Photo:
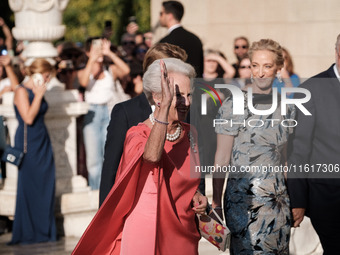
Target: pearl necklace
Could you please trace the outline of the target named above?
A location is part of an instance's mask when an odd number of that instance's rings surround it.
[[[176,140],[180,137],[182,130],[182,128],[180,124],[179,123],[176,129],[175,133],[171,134],[167,133],[166,136],[166,138],[167,140],[172,142]],[[154,115],[152,112],[149,116],[149,118],[153,126],[155,124],[155,120]]]

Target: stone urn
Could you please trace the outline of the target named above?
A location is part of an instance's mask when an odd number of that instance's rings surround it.
[[[57,51],[53,46],[51,42],[62,37],[65,32],[65,27],[62,23],[62,14],[67,5],[70,0],[9,0],[9,4],[15,15],[15,26],[12,30],[13,36],[18,40],[26,40],[30,42],[25,51],[26,58],[51,58],[57,56]]]

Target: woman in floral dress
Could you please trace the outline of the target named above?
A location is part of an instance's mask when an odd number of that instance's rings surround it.
[[[295,109],[290,104],[286,108],[286,114],[281,116],[281,105],[279,101],[274,112],[264,115],[255,114],[248,108],[249,93],[253,101],[249,102],[258,110],[267,110],[271,108],[273,103],[273,95],[277,96],[276,88],[272,93],[272,82],[279,73],[283,65],[282,49],[278,43],[270,39],[255,41],[249,51],[251,62],[252,80],[251,91],[243,92],[244,100],[244,115],[233,115],[233,97],[227,98],[219,110],[217,118],[227,120],[227,124],[218,124],[215,129],[217,136],[217,149],[215,157],[215,166],[231,166],[224,198],[224,213],[227,225],[232,233],[230,254],[289,254],[289,243],[291,219],[289,199],[286,187],[283,168],[285,159],[287,141],[294,125]],[[223,174],[215,173],[213,183],[213,207],[222,215],[221,205],[223,185],[225,180]],[[241,100],[235,96],[234,100]]]

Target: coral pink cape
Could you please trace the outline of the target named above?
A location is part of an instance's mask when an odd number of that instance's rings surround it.
[[[72,254],[76,255],[93,254],[120,254],[121,239],[125,218],[130,211],[135,199],[138,182],[145,182],[149,173],[153,170],[153,178],[158,187],[157,222],[156,236],[147,238],[156,238],[155,254],[164,255],[191,255],[198,254],[198,242],[200,238],[195,219],[195,214],[192,208],[192,199],[199,185],[199,173],[195,173],[195,165],[199,165],[198,149],[197,144],[188,137],[195,137],[195,133],[191,136],[190,125],[182,123],[184,135],[176,144],[166,141],[161,160],[158,164],[152,164],[145,162],[142,158],[146,142],[150,133],[150,128],[143,124],[133,127],[128,131],[125,142],[124,149],[117,175],[115,184],[103,204],[82,236]]]

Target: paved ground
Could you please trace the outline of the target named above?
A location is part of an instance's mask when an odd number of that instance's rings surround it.
[[[30,245],[22,245],[8,246],[5,244],[11,240],[11,233],[8,233],[0,236],[0,255],[43,255],[47,254],[52,255],[70,255],[75,246],[78,241],[78,238],[63,238],[57,242],[51,243],[45,243]],[[323,252],[319,239],[309,220],[306,216],[300,228],[292,229],[291,235],[290,250],[290,255],[321,255]],[[199,246],[199,255],[228,255],[228,252],[224,253],[217,250],[217,248],[204,239],[201,239]],[[212,178],[206,178],[206,192],[210,202],[211,202],[212,190]]]
[[[78,240],[77,238],[64,238],[56,242],[43,243],[27,245],[17,245],[9,246],[5,244],[11,239],[11,234],[8,233],[0,236],[0,254],[3,255],[43,255],[47,254],[54,255],[69,255],[72,251],[76,244]]]
[[[57,242],[51,243],[45,243],[30,245],[22,245],[8,246],[5,244],[11,240],[11,233],[8,233],[0,236],[0,255],[43,255],[47,254],[52,255],[70,255],[75,246],[78,241],[78,238],[63,238]],[[300,228],[292,229],[291,235],[290,250],[290,255],[319,255],[323,254],[321,245],[317,236],[308,218],[306,218],[302,223]],[[201,239],[199,246],[199,255],[226,255],[230,253],[223,253],[217,250],[217,248],[204,239]],[[212,191],[211,188],[212,187],[211,178],[206,178],[206,192],[210,202],[211,202]]]
[[[70,255],[78,241],[78,238],[70,237],[61,239],[57,242],[44,243],[29,245],[21,245],[7,246],[6,243],[10,241],[11,237],[11,233],[7,233],[0,236],[0,255],[54,255]],[[223,253],[214,246],[204,239],[201,239],[199,246],[199,255],[225,255],[230,253]],[[211,203],[211,189],[207,189],[207,194]],[[211,187],[211,178],[207,178],[207,187]]]
[[[77,238],[63,238],[57,242],[44,243],[28,245],[21,245],[7,246],[6,243],[10,241],[11,237],[11,233],[8,233],[0,236],[0,254],[3,255],[63,255],[70,255],[78,240]],[[219,251],[212,245],[205,240],[201,240],[199,248],[199,255],[219,255],[230,254],[228,253],[223,253]]]

